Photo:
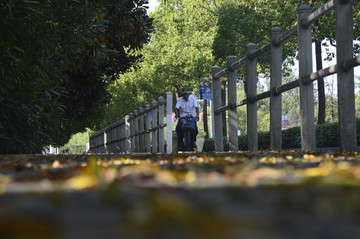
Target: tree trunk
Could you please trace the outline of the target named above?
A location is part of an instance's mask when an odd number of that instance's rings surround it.
[[[321,78],[317,80],[318,84],[318,124],[324,124],[325,122],[325,93],[324,80],[325,79]],[[322,41],[318,42],[319,41],[315,42],[316,63],[317,70],[319,70],[323,68],[322,63],[322,58],[321,54],[322,54],[321,46],[321,42]]]

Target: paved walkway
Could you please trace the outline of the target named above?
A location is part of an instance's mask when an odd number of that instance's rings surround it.
[[[30,155],[0,156],[0,235],[4,238],[89,238],[192,238],[196,239],[207,238],[291,239],[318,238],[360,238],[360,189],[360,154],[324,153],[307,154],[293,151],[281,152],[184,154],[165,155],[157,154],[102,155]]]

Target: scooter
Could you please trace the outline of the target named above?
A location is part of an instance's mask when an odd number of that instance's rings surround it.
[[[185,151],[193,151],[194,149],[194,143],[195,143],[192,139],[192,132],[195,130],[196,126],[196,118],[192,116],[185,116],[187,117],[182,117],[179,119],[181,122],[181,123],[183,126],[182,131],[183,129],[184,141],[184,147]]]

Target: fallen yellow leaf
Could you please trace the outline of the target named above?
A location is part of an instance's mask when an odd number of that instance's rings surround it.
[[[97,186],[98,182],[94,177],[87,175],[79,175],[81,176],[76,176],[67,180],[66,185],[67,187],[72,189],[79,190],[93,187]]]

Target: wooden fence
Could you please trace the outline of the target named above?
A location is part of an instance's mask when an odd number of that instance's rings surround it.
[[[173,93],[167,92],[166,100],[161,95],[158,100],[146,105],[145,109],[141,107],[128,115],[90,136],[90,152],[97,153],[126,153],[133,152],[172,153],[172,117]],[[165,128],[166,130],[166,145],[165,142]],[[167,122],[163,122],[165,118]],[[166,107],[166,114],[165,111],[165,105]]]
[[[271,32],[271,42],[259,48],[251,42],[246,46],[247,52],[246,56],[239,60],[232,56],[228,57],[227,68],[222,70],[215,65],[212,69],[212,75],[214,123],[215,151],[223,151],[223,116],[228,110],[229,144],[229,150],[238,150],[238,139],[237,134],[238,118],[237,107],[247,105],[247,123],[248,149],[253,152],[258,149],[257,101],[270,97],[270,146],[272,150],[282,150],[281,113],[281,93],[299,87],[300,94],[301,140],[302,151],[314,151],[316,146],[315,135],[315,129],[313,81],[337,73],[338,101],[340,132],[340,151],[356,151],[356,126],[354,92],[354,67],[360,64],[360,56],[353,58],[353,0],[332,0],[313,12],[310,6],[302,6],[297,9],[298,19],[298,24],[286,32],[279,28],[274,28]],[[312,24],[335,9],[336,23],[337,64],[312,73]],[[282,44],[294,35],[298,36],[299,68],[299,75],[298,80],[282,85]],[[269,50],[271,55],[270,82],[270,90],[257,95],[257,57]],[[246,64],[247,75],[246,84],[247,98],[237,102],[236,82],[237,68]],[[221,87],[220,78],[226,74],[228,79],[228,105],[221,105]]]

